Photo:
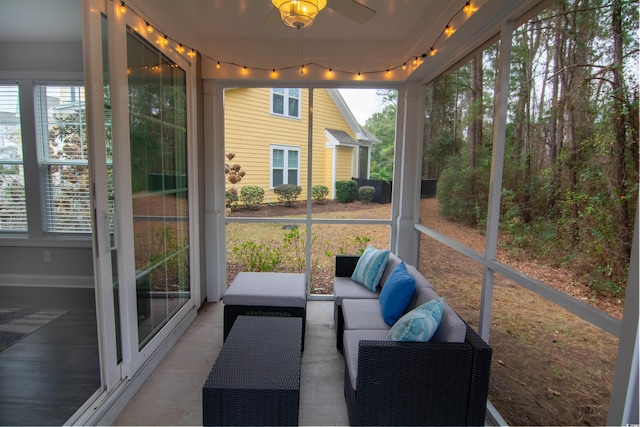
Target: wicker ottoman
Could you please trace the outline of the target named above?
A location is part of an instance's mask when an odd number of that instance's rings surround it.
[[[241,315],[251,316],[296,317],[302,318],[302,350],[304,346],[306,315],[306,294],[305,275],[296,273],[250,272],[241,272],[236,277],[226,291],[223,297],[224,307],[224,339],[226,339],[237,317]]]
[[[298,425],[300,386],[301,348],[302,320],[298,318],[260,318],[252,316],[239,316],[236,321],[215,362],[203,387],[203,425],[284,426]]]

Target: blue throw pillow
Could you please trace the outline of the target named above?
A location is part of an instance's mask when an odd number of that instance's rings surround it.
[[[392,327],[388,333],[386,339],[394,341],[415,341],[426,342],[430,340],[438,328],[443,314],[443,298],[439,297],[421,305],[408,313],[398,320]]]
[[[379,283],[385,268],[389,255],[389,250],[377,249],[371,245],[369,245],[360,257],[351,277],[352,280],[363,285],[372,291],[375,291]]]
[[[387,279],[380,294],[379,300],[383,317],[386,323],[391,326],[395,324],[397,320],[401,317],[412,299],[415,289],[415,280],[407,271],[405,263],[401,262],[392,272]]]

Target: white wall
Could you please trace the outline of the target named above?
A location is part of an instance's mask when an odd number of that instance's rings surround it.
[[[79,239],[71,240],[66,236],[47,236],[37,240],[30,240],[23,236],[3,236],[0,232],[0,285],[31,285],[77,287],[93,287],[93,272],[92,241],[90,235]],[[32,42],[0,41],[0,81],[15,81],[22,78],[62,79],[71,72],[74,78],[83,71],[82,42]]]

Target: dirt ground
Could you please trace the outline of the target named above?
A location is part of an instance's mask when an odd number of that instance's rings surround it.
[[[618,340],[561,308],[501,276],[496,274],[491,317],[492,321],[489,342],[493,350],[491,383],[488,398],[510,425],[605,425],[608,408]],[[479,265],[442,244],[423,236],[420,245],[420,270],[463,319],[477,329],[479,322],[482,270]],[[502,262],[548,284],[553,287],[618,318],[622,317],[622,300],[597,296],[571,270],[548,267],[531,260],[515,258],[499,247],[497,258]],[[436,199],[422,199],[421,206],[422,223],[480,253],[484,252],[484,235],[477,230],[449,222],[440,216]],[[329,201],[313,206],[313,213],[357,212],[357,218],[389,218],[390,205],[351,203],[347,205]],[[280,217],[304,213],[305,203],[299,202],[293,209],[277,204],[250,211],[242,207],[230,215],[236,217]],[[313,277],[312,289],[318,293],[330,293],[333,272],[329,264]],[[229,264],[229,282],[240,268]]]

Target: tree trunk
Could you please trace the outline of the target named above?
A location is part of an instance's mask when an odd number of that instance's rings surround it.
[[[472,111],[470,125],[470,154],[469,165],[472,169],[476,169],[477,148],[482,144],[483,107],[483,69],[482,52],[471,60],[471,64],[472,76],[471,81],[472,85],[471,90],[471,105]]]
[[[624,107],[625,90],[623,76],[623,58],[622,7],[621,0],[614,0],[612,14],[612,30],[614,54],[612,89],[613,93],[613,109],[614,113],[613,122],[615,138],[612,150],[615,167],[614,185],[615,189],[614,195],[619,200],[614,200],[614,213],[617,227],[619,250],[619,256],[623,262],[629,260],[631,253],[631,234],[630,226],[628,194],[626,171],[626,123]]]
[[[556,9],[554,20],[554,32],[553,47],[548,45],[547,49],[553,49],[553,76],[551,82],[552,87],[551,92],[551,104],[549,134],[549,160],[552,171],[552,177],[550,185],[550,193],[548,197],[548,210],[550,215],[554,218],[559,217],[558,203],[560,188],[561,166],[558,161],[559,147],[561,145],[562,133],[560,122],[562,116],[561,111],[561,104],[559,96],[560,77],[562,66],[562,48],[564,45],[562,10],[560,7]]]

